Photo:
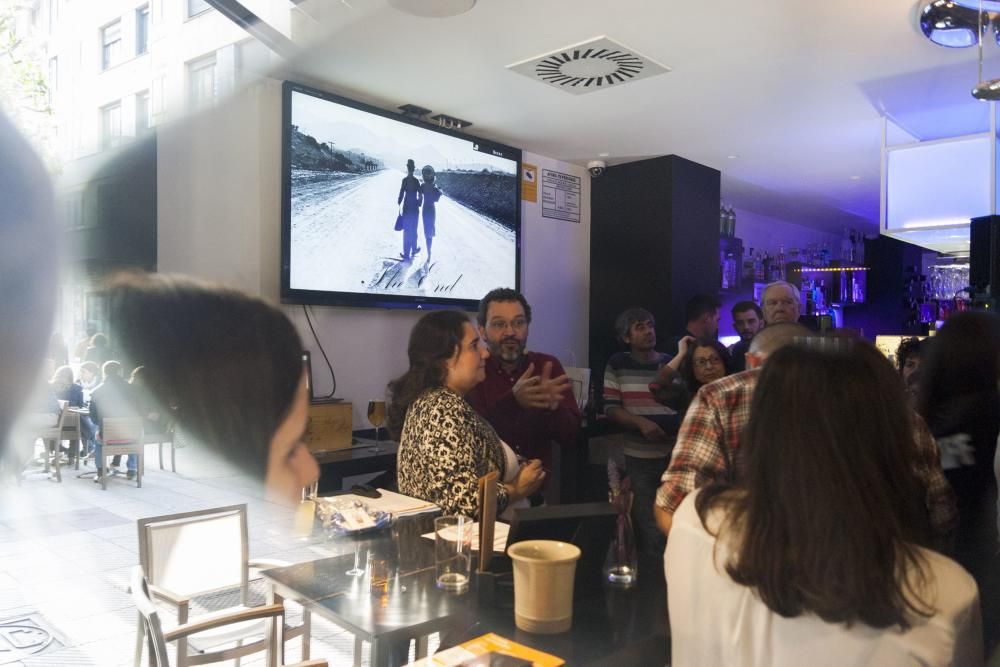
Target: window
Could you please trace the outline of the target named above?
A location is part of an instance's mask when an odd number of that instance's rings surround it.
[[[117,20],[101,29],[102,56],[102,70],[105,70],[118,63],[121,56],[121,21]]]
[[[54,96],[58,88],[58,57],[51,57],[48,61],[47,92],[49,106],[52,106],[53,102]]]
[[[135,112],[136,116],[135,120],[136,134],[137,136],[144,133],[151,127],[150,104],[150,94],[148,90],[142,91],[136,94],[135,105]]]
[[[214,53],[206,57],[188,63],[189,91],[189,104],[192,109],[200,109],[212,104],[216,95],[216,61]]]
[[[198,15],[211,9],[211,7],[206,0],[187,0],[187,14],[188,18]]]
[[[239,81],[243,82],[250,81],[263,75],[269,70],[269,51],[262,43],[255,39],[250,39],[237,44],[237,73]]]
[[[150,20],[150,12],[148,4],[141,7],[136,10],[136,55],[140,55],[145,54],[148,50],[148,39]]]
[[[122,133],[121,118],[121,105],[119,101],[101,108],[101,138],[102,148],[107,148],[116,144],[120,141]]]
[[[64,200],[65,212],[65,225],[67,229],[78,229],[83,227],[83,217],[82,194],[78,192],[67,195]]]
[[[59,4],[59,0],[48,0],[47,4],[48,24],[48,31],[50,34],[54,32],[58,23]]]

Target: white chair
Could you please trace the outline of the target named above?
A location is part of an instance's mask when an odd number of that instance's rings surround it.
[[[583,414],[589,399],[589,394],[591,374],[591,369],[587,368],[573,367],[564,367],[565,372],[572,382],[574,396],[576,399],[581,414]]]
[[[141,628],[139,635],[140,650],[143,635],[148,638],[149,654],[149,664],[155,667],[170,667],[169,655],[166,646],[167,642],[187,640],[200,633],[212,631],[231,625],[252,622],[264,622],[268,624],[266,642],[262,648],[266,653],[268,666],[277,663],[277,623],[283,622],[284,608],[282,604],[275,604],[201,617],[198,621],[181,625],[167,632],[163,631],[157,608],[153,601],[141,565],[133,569],[131,580],[131,594],[140,615]],[[287,667],[329,667],[326,660],[307,660]]]
[[[137,456],[138,461],[136,479],[137,487],[141,488],[144,469],[144,448],[143,419],[138,417],[106,417],[102,419],[100,438],[102,442],[102,460],[95,462],[103,491],[107,489],[107,461],[108,457],[133,454]]]
[[[184,625],[220,611],[235,614],[252,608],[250,570],[283,566],[287,563],[275,561],[249,561],[246,504],[147,518],[138,520],[139,559],[153,597],[174,607],[177,624]],[[221,626],[194,636],[177,636],[178,667],[232,659],[262,650],[268,641],[265,623],[256,617],[251,621]],[[309,659],[310,614],[303,608],[301,626],[283,625],[282,640],[302,636],[302,659]],[[143,624],[140,625],[136,646],[136,666],[141,660]],[[283,642],[278,653],[283,657]]]

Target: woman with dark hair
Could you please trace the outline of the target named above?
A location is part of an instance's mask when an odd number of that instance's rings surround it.
[[[993,468],[1000,423],[1000,395],[997,384],[1000,375],[1000,316],[978,312],[962,312],[952,315],[936,335],[924,342],[918,411],[925,420],[941,451],[942,468],[956,495],[959,518],[953,555],[974,577],[981,590],[982,609],[987,646],[991,648],[1000,637],[1000,599],[997,518],[997,485]]]
[[[299,336],[285,314],[263,301],[232,290],[211,287],[180,277],[132,274],[114,279],[108,291],[111,321],[124,358],[134,365],[141,360],[144,387],[158,403],[160,415],[170,411],[185,434],[218,453],[221,457],[264,484],[267,498],[292,503],[299,501],[302,488],[318,479],[318,464],[301,440],[308,419],[308,403]]]
[[[743,441],[739,486],[710,486],[687,496],[676,512],[665,555],[673,660],[677,665],[848,665],[871,664],[982,665],[982,647],[976,584],[958,564],[926,548],[928,528],[924,488],[914,471],[919,457],[913,434],[913,425],[898,377],[880,352],[859,341],[826,339],[810,345],[793,344],[774,351],[761,371]]]
[[[424,315],[413,328],[408,344],[409,370],[389,384],[388,425],[390,432],[400,443],[397,468],[400,492],[438,504],[447,514],[479,515],[478,479],[492,471],[497,471],[497,514],[502,513],[511,504],[527,498],[541,486],[545,474],[537,458],[520,467],[512,450],[500,440],[493,428],[473,410],[463,397],[485,378],[485,360],[490,354],[465,314],[454,311],[438,311]]]
[[[686,353],[680,363],[679,372],[686,385],[692,398],[702,386],[726,376],[730,361],[730,357],[725,347],[718,340],[701,338],[689,342]]]

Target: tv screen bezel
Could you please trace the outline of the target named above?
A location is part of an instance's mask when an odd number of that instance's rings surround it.
[[[281,175],[282,181],[280,299],[283,304],[412,309],[457,308],[472,312],[478,308],[478,299],[462,299],[427,296],[368,294],[360,292],[326,291],[290,288],[291,202],[291,101],[293,92],[303,93],[353,109],[438,133],[478,143],[487,152],[516,162],[515,251],[514,285],[499,285],[495,287],[512,287],[520,292],[521,284],[521,194],[522,150],[493,141],[434,125],[302,84],[285,80],[282,85]],[[385,221],[387,230],[391,230],[392,221]]]

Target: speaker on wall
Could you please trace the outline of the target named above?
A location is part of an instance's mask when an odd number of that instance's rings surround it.
[[[969,278],[970,286],[974,292],[981,294],[986,293],[990,296],[995,297],[1000,293],[1000,216],[985,216],[971,219],[970,232],[970,267]]]

